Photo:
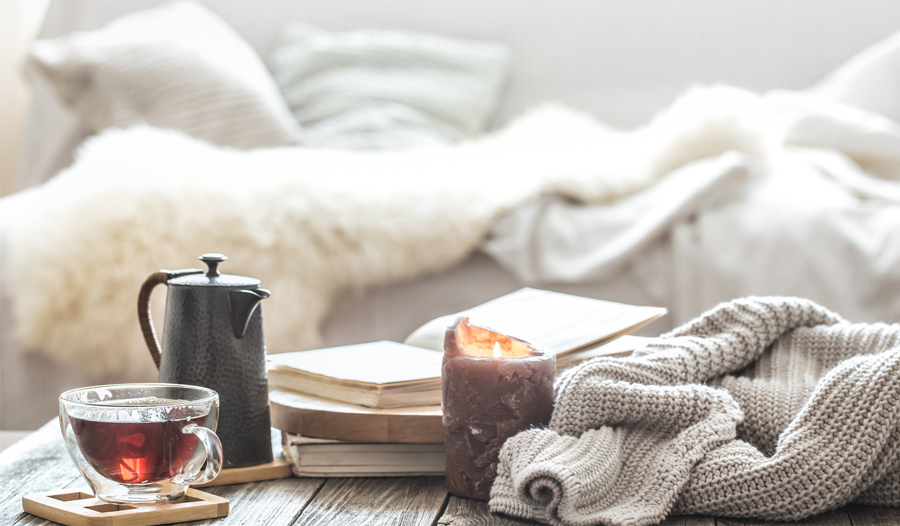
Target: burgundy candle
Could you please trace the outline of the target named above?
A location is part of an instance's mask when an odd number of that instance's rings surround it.
[[[555,355],[542,352],[523,341],[469,324],[468,318],[461,317],[446,331],[442,375],[442,403],[447,461],[446,471],[448,490],[456,496],[481,500],[489,500],[491,486],[496,476],[499,452],[504,442],[515,434],[532,427],[549,424],[553,406],[553,384],[556,366]]]

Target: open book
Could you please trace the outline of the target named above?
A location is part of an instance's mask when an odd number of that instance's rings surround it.
[[[443,343],[446,329],[459,315],[469,316],[470,323],[518,338],[557,355],[557,367],[562,368],[596,356],[626,354],[637,346],[638,340],[630,341],[631,350],[620,345],[606,348],[606,344],[649,323],[665,314],[665,308],[636,306],[528,288],[520,290],[465,311],[432,320],[413,332],[403,344],[386,341],[299,352],[268,355],[270,389],[285,389],[369,407],[387,408],[439,404]]]
[[[555,353],[558,357],[601,346],[623,335],[633,332],[666,314],[666,308],[637,306],[529,288],[525,288],[459,313],[436,318],[417,329],[403,342],[410,345],[442,351],[446,328],[453,323],[458,316],[468,316],[471,324],[492,329],[496,332],[515,337],[544,350]]]

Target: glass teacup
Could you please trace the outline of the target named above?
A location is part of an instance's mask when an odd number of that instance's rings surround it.
[[[109,503],[133,505],[171,502],[183,496],[189,485],[206,483],[214,479],[221,469],[223,455],[221,442],[214,432],[218,419],[219,397],[215,391],[201,387],[172,384],[124,384],[80,388],[65,392],[59,397],[61,430],[69,453],[96,496]]]

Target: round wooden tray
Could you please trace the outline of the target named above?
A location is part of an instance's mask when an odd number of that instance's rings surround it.
[[[350,441],[384,443],[444,443],[441,406],[427,406],[385,409],[376,409],[323,399],[285,390],[276,390],[269,392],[272,426],[283,431],[311,437]]]

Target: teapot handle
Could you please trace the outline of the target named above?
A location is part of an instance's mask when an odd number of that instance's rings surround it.
[[[186,275],[203,273],[203,271],[198,269],[187,269],[189,270],[171,271],[162,270],[152,274],[142,285],[139,293],[138,302],[138,316],[142,332],[152,358],[158,370],[161,363],[161,348],[152,321],[150,309],[150,296],[152,291],[157,285],[167,283],[168,280]]]

